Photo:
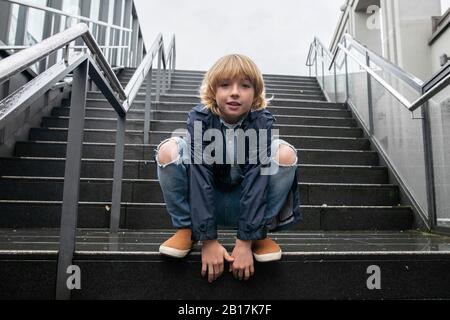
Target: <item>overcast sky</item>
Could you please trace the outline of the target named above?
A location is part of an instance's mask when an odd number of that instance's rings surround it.
[[[251,57],[264,73],[306,75],[308,71],[305,63],[310,43],[316,34],[328,46],[340,15],[340,7],[345,0],[170,0],[135,0],[136,5],[146,44],[149,49],[159,31],[163,34],[166,47],[169,43],[171,35],[176,34],[177,58],[177,69],[208,70],[218,58],[231,53],[241,53]],[[448,5],[450,0],[442,0]]]

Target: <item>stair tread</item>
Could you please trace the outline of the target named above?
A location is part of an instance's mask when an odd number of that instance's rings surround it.
[[[378,166],[356,165],[332,165],[310,164],[297,164],[298,167],[310,167],[315,168],[313,167],[324,168],[356,168],[377,169],[387,169],[387,166]],[[17,160],[23,160],[44,161],[65,161],[67,158],[47,157],[0,157],[0,160],[8,160],[12,161]],[[106,159],[86,158],[82,158],[82,162],[97,162],[101,163],[106,162],[114,163],[116,161],[113,159]],[[136,160],[128,159],[124,159],[124,162],[133,163],[145,163],[143,164],[151,163],[155,163],[155,160],[144,160],[140,159]]]
[[[302,231],[271,233],[270,237],[278,242],[282,247],[285,258],[306,256],[310,257],[319,256],[340,257],[352,256],[361,258],[368,255],[378,255],[382,256],[405,255],[448,256],[450,252],[449,237],[433,235],[411,230],[394,232],[390,231],[374,231],[306,232]],[[111,237],[109,230],[93,229],[77,229],[77,247],[75,255],[102,256],[112,256],[116,255],[121,258],[128,256],[159,256],[158,249],[160,244],[173,234],[173,230],[163,230],[141,231],[121,230],[116,237]],[[0,233],[0,255],[30,255],[44,253],[56,255],[58,248],[59,230],[55,229],[22,230],[2,229]],[[236,233],[234,230],[218,231],[218,238],[227,249],[233,247]],[[198,244],[189,255],[198,259],[200,255],[200,247]]]
[[[372,187],[388,187],[393,188],[398,187],[394,184],[373,184],[351,183],[317,183],[303,182],[299,182],[298,185],[325,186],[335,186]],[[10,176],[4,175],[0,177],[0,179],[7,180],[36,180],[40,181],[44,180],[53,181],[64,181],[64,177],[51,177],[29,176]],[[84,177],[83,177],[79,180],[84,181],[112,182],[113,178]],[[127,179],[125,178],[121,180],[125,182],[155,183],[159,183],[157,179]]]

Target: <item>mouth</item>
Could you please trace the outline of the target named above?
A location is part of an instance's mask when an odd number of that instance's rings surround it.
[[[241,104],[237,102],[230,102],[226,104],[233,107],[237,107],[241,106]]]

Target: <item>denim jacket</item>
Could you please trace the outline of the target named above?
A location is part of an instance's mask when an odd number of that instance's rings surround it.
[[[189,197],[192,225],[192,239],[197,241],[217,239],[217,227],[215,220],[214,188],[220,185],[226,187],[227,181],[223,179],[228,176],[231,165],[224,162],[220,164],[208,164],[204,161],[200,164],[195,163],[195,157],[199,157],[200,148],[195,149],[194,140],[196,139],[194,129],[195,121],[201,121],[202,137],[207,129],[213,129],[222,130],[220,118],[200,103],[190,111],[187,120],[187,126],[189,137],[188,142],[191,155],[191,162],[188,166],[189,188]],[[268,231],[277,231],[301,220],[299,207],[298,182],[296,173],[290,192],[283,207],[275,218],[268,222],[265,218],[267,189],[270,176],[260,174],[262,168],[270,167],[270,162],[262,163],[258,157],[256,164],[249,161],[248,143],[246,143],[245,152],[245,164],[240,165],[243,178],[241,182],[242,189],[240,201],[240,211],[237,229],[237,238],[243,240],[253,240],[264,239]],[[270,158],[271,146],[271,129],[275,120],[272,114],[266,108],[248,113],[240,127],[244,132],[249,129],[267,129],[267,157]],[[211,142],[199,138],[202,142],[201,149],[202,153]],[[225,137],[223,137],[223,148],[226,149]],[[227,154],[224,149],[222,155]]]

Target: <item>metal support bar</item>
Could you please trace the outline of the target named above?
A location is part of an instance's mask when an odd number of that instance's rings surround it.
[[[438,226],[437,219],[438,219],[437,214],[436,202],[435,187],[434,168],[433,145],[432,133],[430,120],[429,113],[429,103],[427,103],[421,108],[422,118],[423,137],[424,155],[424,160],[426,172],[426,184],[428,211],[429,212],[428,219],[428,225],[432,230],[436,230]]]
[[[349,99],[349,83],[348,66],[348,60],[347,55],[348,54],[344,53],[345,72],[346,92],[346,101],[350,100]],[[344,46],[346,46],[346,42],[344,37]]]
[[[161,67],[162,51],[161,47],[159,47],[158,56],[157,60],[158,60],[157,68],[158,68],[157,82],[156,91],[156,102],[159,103],[160,97],[161,78]]]
[[[367,83],[368,103],[369,125],[369,131],[371,136],[375,135],[374,134],[374,130],[373,111],[372,92],[371,78],[370,74],[366,72],[367,79]],[[366,53],[366,64],[369,69],[370,67],[370,58],[367,52]]]
[[[324,63],[324,50],[322,46],[321,51],[322,68],[322,89],[325,93],[325,76],[324,72],[325,68]]]
[[[338,102],[337,84],[337,78],[336,69],[336,65],[334,65],[334,70],[333,68],[334,76],[334,86],[335,98],[335,102]]]
[[[145,145],[149,144],[150,120],[151,122],[151,101],[152,87],[152,69],[150,69],[147,76],[146,96],[145,99],[145,108],[144,129],[144,143]]]
[[[317,58],[317,47],[315,42],[313,43],[315,43],[314,47],[315,55],[314,61],[315,67],[315,75],[317,79],[318,80],[319,80],[318,77],[318,73]]]
[[[17,21],[18,22],[16,28],[15,43],[16,45],[25,44],[27,26],[28,24],[28,13],[29,9],[27,7],[23,6],[19,6],[19,9]]]
[[[81,163],[83,134],[85,114],[86,92],[88,73],[88,60],[85,60],[74,72],[73,86],[71,98],[70,116],[65,171],[60,233],[60,239],[58,261],[56,299],[61,300],[65,300],[70,299],[71,293],[67,285],[67,269],[72,263],[73,257],[75,250],[77,220]]]
[[[124,154],[125,126],[126,128],[126,115],[122,117],[118,115],[117,121],[116,144],[115,150],[114,173],[113,179],[112,202],[110,224],[110,233],[117,233],[119,228],[120,220],[121,199],[122,191],[123,166]]]

